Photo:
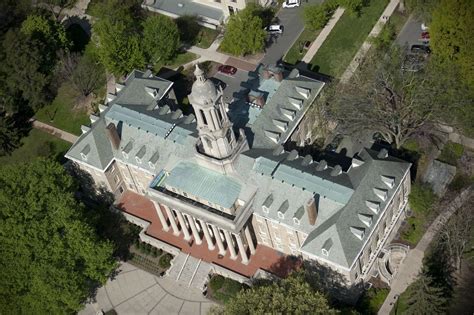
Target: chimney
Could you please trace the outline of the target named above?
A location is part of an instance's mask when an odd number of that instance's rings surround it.
[[[121,140],[117,130],[115,124],[111,123],[109,123],[106,128],[108,137],[110,142],[111,142],[112,146],[115,150],[118,150],[119,149]]]
[[[318,196],[316,194],[315,197],[308,200],[305,205],[305,209],[307,213],[310,225],[315,225],[317,214],[317,209],[316,200]]]

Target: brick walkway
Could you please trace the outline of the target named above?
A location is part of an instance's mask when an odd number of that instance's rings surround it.
[[[248,277],[253,276],[259,268],[266,270],[283,277],[296,267],[298,262],[293,259],[270,248],[262,245],[257,245],[256,254],[250,256],[250,261],[248,265],[241,264],[240,256],[235,260],[230,259],[228,253],[224,258],[219,258],[217,246],[214,251],[209,250],[205,241],[200,245],[193,243],[189,244],[184,240],[182,236],[176,236],[171,232],[165,232],[162,227],[153,205],[151,201],[144,197],[129,191],[123,194],[116,207],[123,211],[138,217],[151,223],[146,232],[149,235],[162,241],[180,248],[182,252],[187,253],[194,257],[210,263],[216,264]]]

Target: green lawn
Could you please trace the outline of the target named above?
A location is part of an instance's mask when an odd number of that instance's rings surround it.
[[[190,52],[182,52],[177,55],[177,56],[170,64],[166,65],[169,68],[173,69],[190,62],[198,58],[198,55],[195,54]]]
[[[4,156],[0,157],[0,164],[4,164],[25,163],[31,161],[37,157],[51,157],[61,162],[65,160],[63,157],[65,153],[71,145],[71,144],[40,130],[32,129],[27,137],[22,139],[22,146],[17,149],[9,156]]]
[[[59,89],[58,94],[54,100],[50,105],[44,107],[37,112],[35,116],[36,119],[43,122],[76,135],[81,135],[81,125],[89,125],[90,123],[89,116],[85,110],[78,110],[73,108],[77,95],[77,93],[67,84],[63,84]]]
[[[321,47],[311,61],[311,69],[315,71],[332,76],[337,77],[344,72],[350,62],[365,40],[388,3],[388,0],[370,0],[370,4],[362,9],[360,16],[353,15],[346,11],[337,23]]]
[[[384,302],[390,290],[385,288],[378,289],[378,288],[373,287],[366,291],[356,306],[356,308],[361,314],[365,314],[369,315],[373,314],[377,314],[380,308]]]
[[[452,165],[456,166],[457,165],[457,161],[460,159],[464,152],[464,147],[460,144],[454,143],[450,141],[448,141],[444,146],[438,158],[438,160],[446,163]]]
[[[296,65],[304,56],[308,50],[303,49],[302,51],[302,47],[306,41],[313,42],[316,38],[320,32],[320,30],[316,31],[312,31],[305,28],[299,37],[284,57],[284,61],[290,64]]]
[[[212,298],[222,303],[225,303],[237,294],[241,290],[244,288],[244,285],[234,280],[218,275],[214,275],[211,279],[209,283],[209,288],[211,289],[210,294]]]
[[[210,47],[210,46],[214,41],[219,33],[219,31],[218,30],[214,30],[206,27],[202,27],[199,32],[195,41],[194,45],[195,45],[201,48],[206,49]]]

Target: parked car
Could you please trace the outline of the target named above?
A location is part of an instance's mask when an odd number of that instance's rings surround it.
[[[410,51],[415,54],[423,54],[427,55],[431,53],[431,50],[429,46],[425,45],[419,45],[415,44],[417,45],[412,45]]]
[[[278,25],[274,24],[276,25],[271,25],[267,27],[265,27],[265,31],[266,31],[270,34],[282,34],[284,29],[282,25]]]
[[[421,38],[425,40],[429,40],[430,38],[430,36],[429,32],[425,31],[421,33]]]
[[[421,29],[422,31],[426,31],[430,28],[424,23],[422,23],[421,25]]]
[[[299,7],[300,5],[300,0],[285,0],[283,3],[282,7],[285,8],[292,8]]]
[[[218,71],[222,73],[230,75],[234,75],[237,71],[237,68],[234,67],[230,65],[222,65],[218,67]]]

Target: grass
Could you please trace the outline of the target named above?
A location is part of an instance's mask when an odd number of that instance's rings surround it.
[[[209,283],[209,288],[211,289],[210,293],[211,297],[221,303],[225,303],[235,296],[238,292],[244,288],[244,285],[237,281],[217,275],[214,275],[211,279]]]
[[[411,192],[409,196],[409,204],[412,211],[412,216],[407,219],[407,226],[404,227],[401,234],[401,238],[412,245],[416,245],[423,235],[426,229],[432,215],[431,210],[434,204],[438,199],[429,186],[414,183],[412,186]]]
[[[29,132],[28,136],[22,139],[22,146],[13,151],[11,155],[7,156],[0,156],[0,164],[5,164],[26,163],[31,161],[37,157],[44,157],[53,158],[60,162],[64,161],[64,155],[70,146],[71,144],[40,130],[33,129]]]
[[[198,34],[194,43],[195,46],[205,49],[209,48],[210,46],[214,41],[220,32],[206,27],[201,27],[201,28]]]
[[[320,32],[321,31],[312,31],[305,28],[299,37],[284,57],[284,61],[290,64],[294,65],[298,63],[303,58],[307,51],[306,49],[302,49],[302,47],[306,41],[310,41],[311,43],[316,39]]]
[[[440,155],[439,154],[438,160],[445,163],[456,166],[457,165],[457,161],[460,159],[464,152],[464,147],[460,144],[454,143],[450,141],[448,141],[443,148]]]
[[[362,8],[360,15],[357,16],[346,11],[337,23],[321,47],[311,61],[311,69],[315,71],[332,76],[337,77],[345,70],[350,62],[365,40],[386,6],[389,0],[371,0],[368,6]]]
[[[59,89],[58,94],[51,104],[42,108],[36,113],[35,118],[40,121],[76,135],[81,135],[81,125],[87,125],[90,123],[88,114],[86,110],[77,110],[73,108],[77,97],[77,93],[72,88],[69,84],[63,84]]]
[[[389,292],[389,289],[383,288],[375,288],[373,287],[366,291],[361,299],[357,304],[356,309],[362,314],[366,314],[370,315],[373,314],[377,314],[380,308],[384,302]]]
[[[174,69],[179,67],[194,60],[198,58],[198,55],[195,54],[190,52],[180,52],[176,57],[170,64],[166,65],[169,68]]]

